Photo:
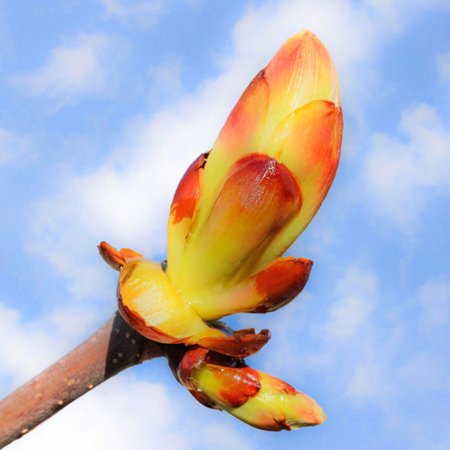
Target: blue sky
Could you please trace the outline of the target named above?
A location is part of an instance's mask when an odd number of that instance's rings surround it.
[[[287,433],[269,433],[251,429],[225,414],[208,410],[195,402],[173,379],[163,361],[153,361],[127,371],[80,399],[18,442],[11,449],[87,449],[130,450],[152,448],[259,450],[272,448],[441,450],[450,448],[450,361],[448,355],[450,308],[449,204],[450,196],[450,7],[447,0],[361,0],[316,0],[235,2],[195,0],[145,0],[22,1],[0,3],[0,237],[3,256],[0,261],[0,395],[7,393],[83,340],[114,312],[116,275],[97,255],[96,243],[104,239],[119,247],[132,247],[155,259],[164,259],[168,207],[179,178],[193,158],[211,146],[229,111],[246,85],[289,36],[306,27],[317,34],[329,49],[340,73],[345,121],[343,156],[333,188],[313,222],[288,252],[315,260],[312,275],[303,294],[283,310],[264,316],[239,316],[232,319],[234,326],[270,327],[274,335],[268,345],[250,360],[253,365],[282,378],[314,397],[328,413],[328,421],[319,427]]]

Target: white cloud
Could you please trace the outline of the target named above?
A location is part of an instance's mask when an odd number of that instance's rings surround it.
[[[378,134],[373,137],[372,145],[367,155],[366,169],[363,173],[364,183],[374,200],[379,212],[407,229],[419,218],[420,214],[435,195],[442,192],[448,195],[450,186],[450,130],[446,128],[434,108],[424,104],[409,108],[403,112],[400,124],[400,131],[405,135],[403,140],[384,134]]]
[[[442,353],[433,349],[427,349],[417,351],[400,366],[395,374],[397,378],[396,382],[404,389],[419,389],[423,393],[431,393],[429,392],[440,393],[447,392],[450,388],[450,368],[447,360]]]
[[[2,380],[2,388],[6,385],[16,386],[18,384],[25,381],[30,377],[35,375],[49,364],[55,361],[58,356],[61,356],[64,345],[61,339],[54,339],[54,336],[46,333],[41,325],[28,321],[22,319],[19,312],[0,303],[0,340],[2,344],[0,347],[0,358],[1,362],[0,371],[0,380]],[[5,380],[9,380],[8,384]]]
[[[41,328],[45,330],[51,328],[53,334],[58,337],[57,339],[67,343],[66,348],[70,348],[70,345],[77,345],[81,336],[86,336],[92,333],[94,329],[100,325],[102,320],[106,322],[109,318],[107,315],[111,316],[114,309],[114,298],[111,298],[111,304],[104,315],[104,311],[99,309],[95,304],[91,305],[79,305],[74,302],[66,303],[61,302],[56,305],[54,309],[46,313],[45,319],[41,319],[40,324]]]
[[[171,57],[161,63],[160,65],[152,66],[149,71],[149,76],[155,91],[162,91],[170,93],[178,93],[182,86],[181,79],[183,66],[182,68],[181,60]]]
[[[99,325],[98,308],[94,306],[87,308],[81,308],[74,304],[67,305],[59,304],[54,310],[48,311],[39,318],[31,320],[24,317],[18,310],[0,302],[0,340],[2,344],[0,348],[0,396],[34,376],[79,344],[80,337],[89,335]]]
[[[332,306],[330,310],[330,317],[329,321],[325,326],[325,333],[329,339],[335,342],[342,341],[353,338],[359,333],[369,326],[371,313],[373,312],[376,280],[373,275],[365,272],[357,267],[352,267],[345,275],[337,287],[336,292],[340,300]]]
[[[107,36],[102,34],[83,34],[75,39],[52,49],[45,64],[34,72],[17,76],[13,83],[35,95],[47,96],[55,100],[59,106],[73,102],[79,95],[92,93],[105,90],[110,81],[106,69],[106,60],[111,47]]]
[[[19,136],[4,128],[0,128],[0,167],[7,164],[18,160],[24,157],[27,153],[27,149],[29,144],[27,139],[23,137]]]
[[[384,394],[379,395],[383,389],[383,367],[370,355],[365,355],[355,366],[352,374],[347,385],[346,392],[347,396],[354,401],[361,402],[376,398]],[[386,386],[384,386],[384,390],[386,390]]]
[[[436,331],[437,327],[446,326],[450,319],[450,283],[444,279],[434,279],[426,282],[419,290],[419,301],[422,308],[422,325],[428,330]]]
[[[341,387],[346,397],[353,402],[359,403],[372,401],[383,402],[388,395],[390,388],[387,371],[389,360],[388,353],[384,353],[389,336],[385,336],[385,341],[380,344],[378,333],[374,325],[374,321],[380,311],[378,307],[378,285],[375,274],[356,265],[347,270],[336,287],[334,294],[335,301],[328,311],[328,319],[320,329],[323,330],[324,350],[319,356],[312,359],[316,364],[336,367],[341,373],[333,378],[333,383]]]
[[[252,441],[246,432],[249,429],[243,427],[249,427],[241,424],[240,428],[245,432],[243,433],[230,423],[224,423],[223,421],[215,420],[214,422],[210,423],[203,427],[202,431],[198,437],[198,446],[206,449],[229,450],[249,450],[253,448]],[[193,450],[197,449],[196,445],[193,445]]]
[[[138,1],[130,0],[126,1],[116,0],[96,0],[103,7],[105,12],[108,17],[120,20],[126,22],[133,21],[131,22],[147,26],[152,26],[157,20],[162,15],[167,11],[167,3],[162,0],[156,0]]]
[[[311,355],[302,355],[302,365],[306,361],[316,366],[321,373],[325,370],[333,372],[331,383],[334,390],[339,389],[350,400],[356,404],[370,403],[384,411],[384,414],[394,416],[398,408],[397,401],[406,393],[420,390],[423,395],[431,391],[437,392],[447,388],[449,367],[440,349],[445,347],[442,341],[442,336],[447,336],[446,328],[450,317],[450,285],[445,278],[431,279],[424,283],[405,305],[402,300],[402,293],[393,293],[381,288],[373,273],[356,266],[348,270],[336,288],[334,305],[328,309],[328,321],[325,322],[321,336],[323,348]],[[408,312],[410,307],[419,308],[419,316]],[[418,298],[417,303],[410,301]]]
[[[446,82],[450,81],[450,52],[445,52],[447,53],[440,54],[437,59],[437,62],[438,76],[441,82]]]

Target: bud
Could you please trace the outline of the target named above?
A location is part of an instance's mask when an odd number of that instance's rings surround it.
[[[265,68],[255,77],[230,114],[211,152],[200,156],[187,171],[180,184],[173,199],[168,227],[168,275],[172,283],[189,298],[200,315],[213,308],[214,314],[206,314],[204,318],[219,317],[231,313],[216,306],[203,307],[206,300],[211,302],[242,282],[248,286],[260,270],[270,271],[269,267],[292,243],[309,223],[328,192],[338,165],[342,133],[342,114],[340,104],[338,78],[331,58],[321,42],[311,32],[302,32],[288,40]],[[280,306],[295,297],[304,285],[299,283],[299,289],[294,292],[288,287],[286,292],[281,292]],[[300,265],[286,264],[285,271],[298,269]],[[300,275],[306,281],[312,263]],[[243,304],[242,309],[231,312],[246,312],[250,307]],[[267,303],[267,298],[261,298],[261,304]],[[259,309],[255,303],[250,309]]]
[[[172,363],[176,377],[190,392],[197,400],[209,407],[226,411],[244,422],[257,428],[272,431],[289,430],[307,426],[319,425],[326,419],[326,415],[317,403],[309,397],[283,381],[248,366],[243,362],[198,347],[186,351],[178,362],[172,357]]]
[[[158,342],[201,346],[237,358],[243,358],[255,352],[269,340],[267,329],[257,334],[252,329],[229,333],[225,327],[209,322],[233,313],[274,311],[295,298],[307,282],[313,262],[303,258],[280,257],[308,224],[321,204],[333,180],[339,160],[342,131],[342,116],[337,75],[330,57],[323,45],[312,33],[305,31],[288,40],[265,68],[252,81],[233,109],[210,152],[200,155],[189,168],[180,182],[171,205],[168,227],[168,264],[166,272],[157,264],[128,249],[116,250],[105,243],[100,244],[100,252],[109,264],[120,271],[118,290],[119,309],[125,320],[142,334]],[[297,394],[276,394],[269,377],[265,379],[263,392],[289,400],[292,405]]]

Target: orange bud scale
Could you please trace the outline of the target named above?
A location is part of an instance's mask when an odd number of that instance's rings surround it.
[[[186,218],[192,218],[194,214],[199,197],[201,188],[202,172],[208,157],[208,153],[202,153],[191,165],[182,178],[178,186],[173,199],[170,212],[170,217],[173,223],[175,224]]]
[[[281,258],[275,261],[255,275],[255,286],[256,290],[264,300],[255,308],[248,312],[259,313],[263,313],[276,310],[285,305],[299,294],[306,284],[309,277],[313,262],[303,258],[291,258]]]

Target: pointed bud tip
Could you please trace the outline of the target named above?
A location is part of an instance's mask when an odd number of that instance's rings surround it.
[[[333,102],[336,106],[340,106],[339,82],[335,66],[327,49],[322,41],[311,31],[304,29],[289,38],[282,46],[279,53],[292,62],[291,70],[302,61],[308,61],[308,67],[313,68],[311,75],[315,81],[322,85],[321,94],[326,96],[324,97],[319,96],[315,99],[327,99]],[[290,56],[294,58],[289,59]],[[274,59],[279,55],[277,54]],[[311,85],[313,91],[317,86],[314,89]]]
[[[295,42],[295,41],[299,41],[310,40],[318,43],[322,45],[321,42],[317,36],[311,31],[307,29],[302,29],[297,33],[293,35],[289,38],[287,39],[286,44],[291,44]]]
[[[298,428],[306,426],[314,426],[321,425],[327,419],[327,415],[321,407],[315,400],[308,396],[302,393],[297,391],[296,396],[298,400],[298,407],[297,411],[298,417],[293,420],[298,419],[298,422],[293,425],[292,428]]]
[[[323,423],[327,420],[327,415],[321,407],[319,405],[316,415],[316,421],[315,425],[319,425]]]

